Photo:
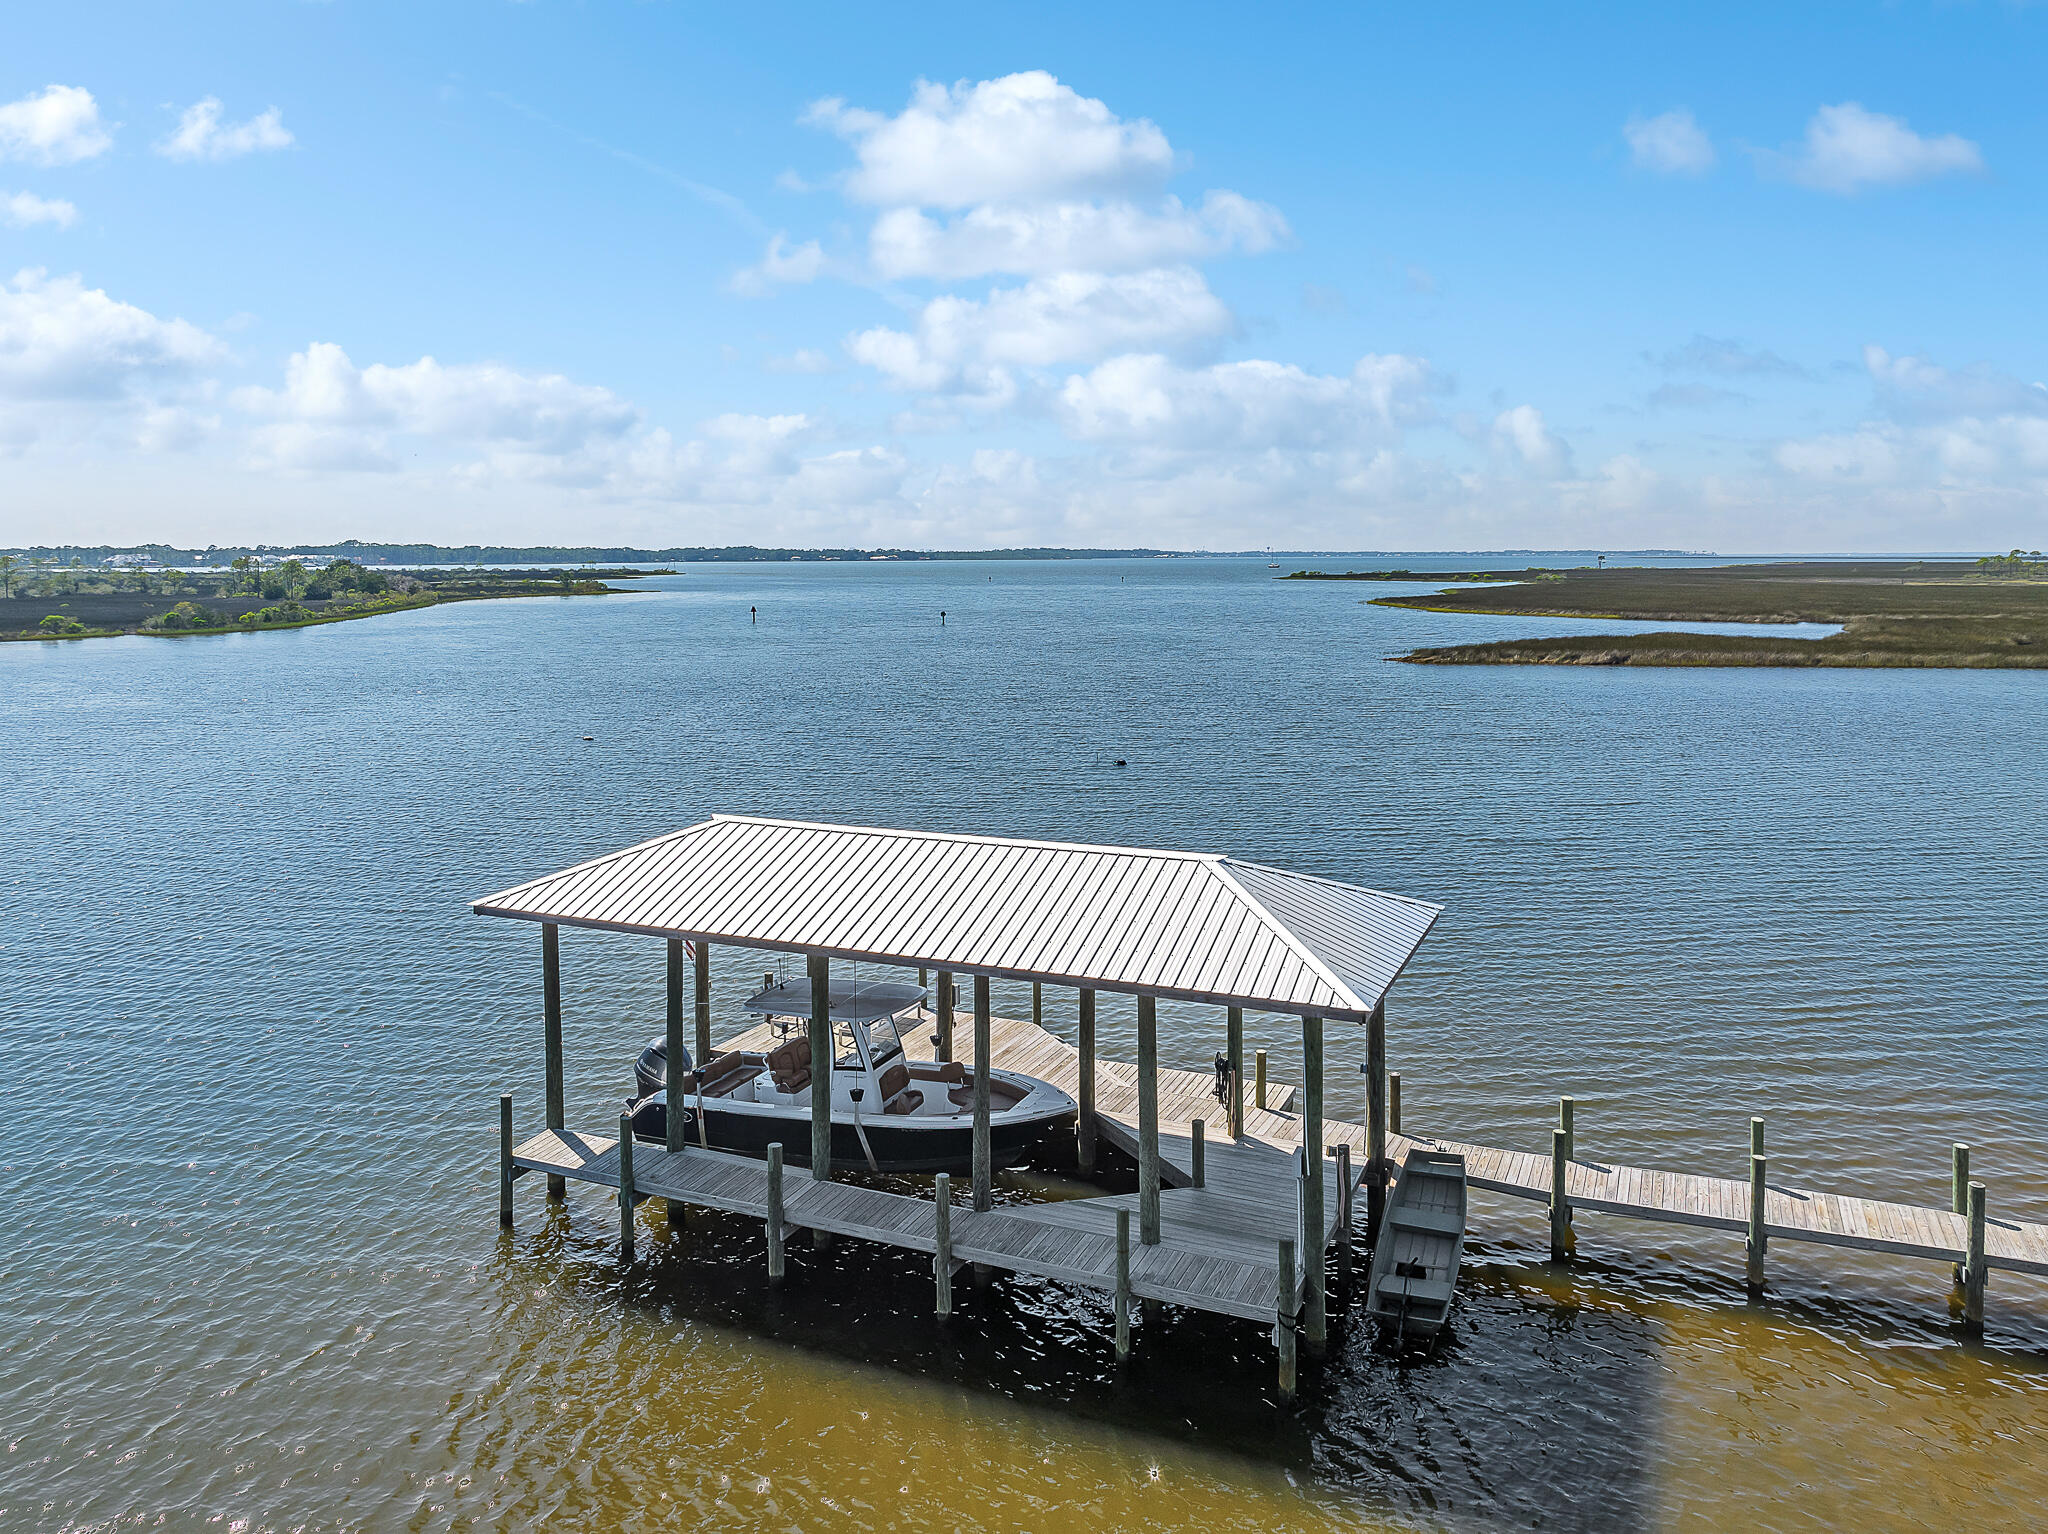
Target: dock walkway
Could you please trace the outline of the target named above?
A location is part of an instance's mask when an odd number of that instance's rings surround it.
[[[1825,1193],[1770,1180],[1765,1191],[1765,1236],[1950,1263],[1967,1260],[1968,1220],[1952,1211]],[[1267,1110],[1246,1103],[1244,1135],[1232,1156],[1218,1157],[1222,1109],[1208,1073],[1162,1068],[1159,1073],[1160,1147],[1165,1181],[1184,1187],[1190,1179],[1191,1120],[1205,1119],[1208,1182],[1213,1189],[1249,1167],[1263,1184],[1292,1161],[1302,1139],[1292,1088],[1269,1089]],[[1634,1167],[1580,1157],[1566,1167],[1565,1193],[1572,1210],[1747,1234],[1751,1190],[1748,1181]],[[1398,1164],[1414,1146],[1464,1155],[1470,1186],[1548,1206],[1552,1196],[1552,1162],[1545,1156],[1433,1137],[1389,1133],[1388,1156]],[[1045,1079],[1072,1095],[1078,1092],[1078,1051],[1058,1036],[1025,1020],[992,1019],[991,1044],[995,1065]],[[1986,1218],[1985,1262],[1988,1268],[2048,1277],[2048,1225]],[[1136,1157],[1136,1067],[1104,1058],[1097,1063],[1098,1124],[1105,1138]],[[1354,1167],[1365,1167],[1365,1126],[1330,1118],[1323,1126],[1326,1145],[1350,1144]],[[1266,1149],[1273,1166],[1261,1169],[1257,1152]],[[972,1038],[961,1041],[970,1063]]]

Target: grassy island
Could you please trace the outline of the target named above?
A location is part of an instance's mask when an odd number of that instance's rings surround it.
[[[223,570],[32,569],[9,556],[0,556],[0,640],[80,639],[128,634],[184,637],[295,628],[361,619],[454,601],[518,597],[608,594],[620,590],[608,582],[655,573],[631,570],[463,571],[416,572],[366,568],[344,558],[314,569],[294,559],[267,568],[245,555]]]
[[[2048,668],[2048,561],[2018,552],[1981,561],[1798,562],[1688,568],[1622,568],[1467,572],[1429,579],[1519,582],[1510,586],[1373,599],[1376,605],[1448,612],[1657,621],[1841,624],[1842,632],[1822,639],[1664,633],[1519,639],[1416,650],[1395,659],[1424,664],[1575,664],[1580,665]]]

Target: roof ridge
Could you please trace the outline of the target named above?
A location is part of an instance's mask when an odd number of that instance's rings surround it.
[[[1367,1011],[1371,1008],[1286,924],[1280,921],[1256,895],[1231,875],[1228,865],[1231,860],[1218,858],[1214,872],[1266,922],[1311,970],[1331,986],[1338,996],[1351,1004],[1348,1010]]]
[[[1157,848],[1071,842],[1041,837],[1010,837],[909,828],[809,821],[770,816],[715,814],[702,825],[725,822],[869,835],[899,836],[982,845],[1018,846],[1128,856],[1139,856],[1215,864],[1225,860],[1224,854]]]

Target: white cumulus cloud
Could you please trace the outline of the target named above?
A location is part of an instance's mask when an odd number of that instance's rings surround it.
[[[41,269],[26,269],[0,287],[0,397],[34,403],[116,400],[149,387],[183,380],[224,355],[224,348],[211,335],[181,319],[163,320],[141,308],[112,299],[103,289],[87,289],[78,275],[52,277]]]
[[[1985,167],[1978,144],[1953,133],[1927,138],[1913,131],[1902,119],[1870,111],[1853,101],[1820,108],[1809,122],[1803,142],[1765,160],[1798,184],[1846,196],[1868,187],[1907,184],[1950,174],[1981,173]]]
[[[100,121],[97,104],[91,92],[81,87],[51,84],[42,91],[0,106],[0,157],[53,166],[67,164],[97,156],[110,148],[113,140]]]
[[[217,98],[208,96],[185,110],[175,130],[155,147],[158,153],[170,159],[188,161],[221,161],[259,151],[279,150],[290,146],[295,139],[282,123],[280,108],[272,106],[259,115],[239,123],[223,123],[223,103]]]
[[[1036,368],[1101,358],[1122,350],[1185,352],[1236,332],[1236,320],[1194,269],[1181,267],[1126,274],[1071,272],[1035,279],[1022,287],[996,290],[984,301],[944,295],[923,308],[914,333],[879,327],[850,337],[847,348],[854,358],[885,373],[898,387],[934,392],[963,385],[974,392],[1008,397],[1013,392],[1004,369],[1013,366]]]
[[[1279,210],[1229,191],[1209,191],[1194,208],[1169,195],[1148,207],[1129,201],[978,205],[952,218],[936,218],[916,207],[892,208],[878,217],[870,233],[870,259],[882,276],[958,279],[1000,272],[1030,275],[1065,270],[1116,271],[1194,260],[1234,250],[1256,253],[1276,248],[1291,236]]]
[[[0,195],[0,213],[7,223],[15,227],[28,227],[39,224],[48,224],[60,229],[71,227],[78,215],[77,207],[67,200],[42,198],[27,191]]]
[[[730,285],[733,291],[748,297],[761,297],[779,284],[804,284],[815,280],[826,271],[827,261],[819,241],[811,240],[792,246],[784,233],[772,236],[760,262],[735,274]]]
[[[1401,355],[1367,355],[1346,375],[1315,374],[1294,365],[1256,359],[1189,369],[1157,354],[1117,356],[1067,380],[1057,399],[1057,414],[1068,433],[1081,440],[1130,442],[1187,451],[1360,448],[1395,440],[1401,428],[1432,419],[1431,395],[1443,386],[1426,361]]]
[[[1114,193],[1164,181],[1174,168],[1174,154],[1164,134],[1148,120],[1123,121],[1101,101],[1082,96],[1045,71],[1029,71],[971,84],[917,83],[909,105],[895,117],[852,108],[836,98],[815,102],[805,117],[852,142],[859,164],[845,181],[850,197],[875,205],[962,208],[977,204],[1044,200]]]
[[[1623,129],[1635,166],[1663,174],[1702,174],[1717,162],[1713,145],[1688,108],[1677,108],[1650,118],[1631,117]]]

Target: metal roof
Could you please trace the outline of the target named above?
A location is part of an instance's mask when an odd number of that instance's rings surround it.
[[[475,913],[653,935],[1206,1002],[1277,1012],[1364,1019],[1390,986],[1442,911],[1437,905],[1216,855],[722,816],[473,902]]]

